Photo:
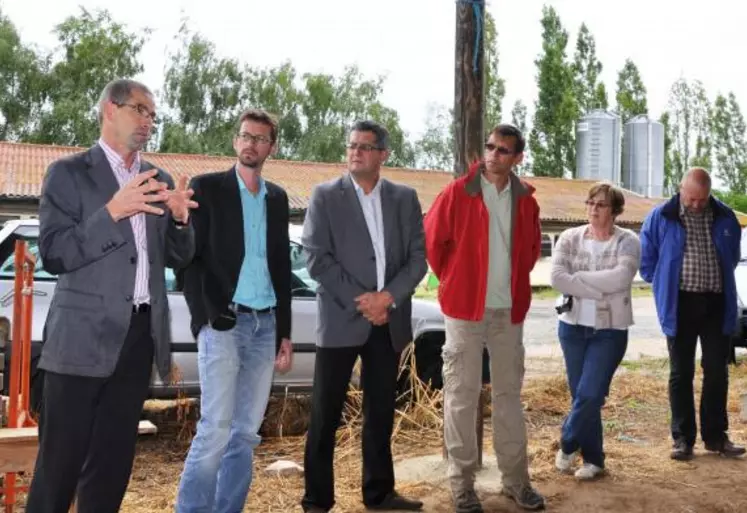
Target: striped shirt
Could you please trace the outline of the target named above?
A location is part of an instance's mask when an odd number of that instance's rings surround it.
[[[150,299],[149,292],[149,264],[145,218],[145,213],[139,213],[129,217],[133,232],[136,247],[137,259],[136,277],[133,295],[133,304],[149,303]],[[136,177],[140,170],[140,153],[136,152],[132,165],[128,169],[121,156],[103,141],[103,139],[99,139],[98,143],[104,152],[120,187]]]

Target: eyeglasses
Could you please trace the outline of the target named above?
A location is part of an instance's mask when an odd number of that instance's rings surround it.
[[[271,139],[263,135],[254,135],[250,133],[246,132],[241,132],[237,136],[240,140],[246,143],[251,142],[258,144],[267,144],[271,142]]]
[[[120,108],[127,107],[134,111],[142,117],[147,118],[154,124],[158,122],[158,119],[156,113],[149,110],[146,106],[141,104],[119,103],[113,103]]]
[[[515,153],[514,151],[508,148],[502,146],[498,146],[492,143],[486,143],[484,147],[487,151],[492,152],[496,152],[502,155],[510,155]]]
[[[355,151],[359,149],[364,152],[369,152],[375,150],[381,150],[383,149],[370,144],[362,143],[348,143],[346,147],[348,150]]]
[[[610,206],[608,203],[601,202],[597,202],[590,200],[588,200],[584,203],[590,208],[597,208],[602,209],[606,208]]]

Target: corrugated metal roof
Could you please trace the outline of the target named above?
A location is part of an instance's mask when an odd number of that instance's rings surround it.
[[[35,199],[39,198],[42,179],[47,167],[55,160],[67,155],[84,150],[83,148],[0,142],[0,198],[13,199]],[[571,222],[586,222],[585,199],[594,181],[539,177],[525,177],[536,189],[536,196],[540,205],[542,221]],[[345,164],[268,160],[263,171],[264,177],[286,188],[293,209],[305,209],[311,192],[314,185],[338,176],[345,171]],[[145,153],[143,158],[169,172],[175,179],[182,175],[190,177],[200,174],[228,169],[236,162],[233,157],[155,153]],[[424,210],[428,208],[438,194],[452,178],[451,173],[439,171],[396,168],[387,167],[382,170],[382,175],[391,180],[409,185],[416,189]],[[641,223],[652,207],[663,199],[644,198],[629,191],[624,191],[626,198],[625,213],[618,219],[622,223]]]

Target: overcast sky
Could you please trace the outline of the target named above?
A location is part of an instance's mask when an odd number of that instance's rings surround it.
[[[1,7],[17,26],[24,40],[49,48],[55,45],[51,29],[65,17],[79,12],[79,6],[108,9],[117,20],[133,27],[150,27],[154,31],[142,54],[145,70],[141,78],[155,90],[162,86],[167,49],[175,44],[174,38],[184,14],[191,19],[191,26],[216,44],[219,54],[236,57],[253,65],[275,65],[289,59],[299,71],[339,73],[346,64],[357,63],[366,75],[386,74],[384,102],[399,111],[404,129],[414,136],[422,129],[427,105],[432,102],[453,106],[454,72],[455,0],[374,0],[366,3],[347,0],[117,0],[0,0]],[[518,0],[506,1],[488,0],[488,7],[497,21],[500,55],[499,73],[506,81],[505,117],[518,97],[533,110],[536,92],[534,60],[541,51],[541,13],[543,4],[554,5],[571,37],[568,55],[572,55],[579,25],[586,22],[596,39],[598,56],[604,66],[603,77],[612,101],[617,73],[628,56],[638,65],[648,92],[649,111],[657,118],[665,108],[670,87],[678,77],[702,80],[712,100],[718,92],[734,91],[744,109],[747,104],[747,69],[744,65],[746,7],[742,3],[728,0],[686,3],[674,0],[628,0],[624,2],[605,2],[597,0]]]

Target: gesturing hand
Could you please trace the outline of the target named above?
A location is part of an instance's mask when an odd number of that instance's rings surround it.
[[[188,180],[186,176],[182,175],[179,179],[175,189],[167,191],[168,197],[165,202],[175,220],[183,223],[187,222],[189,215],[189,210],[198,207],[198,203],[190,199],[195,192],[187,187]]]
[[[159,171],[151,170],[139,174],[118,190],[107,204],[106,207],[115,222],[142,212],[160,215],[164,213],[163,209],[150,205],[150,203],[167,201],[168,195],[166,190],[167,185],[153,179]]]

